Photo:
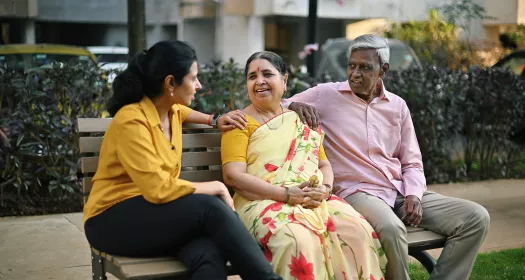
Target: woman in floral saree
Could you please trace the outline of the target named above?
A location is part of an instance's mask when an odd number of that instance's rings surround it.
[[[300,121],[297,113],[281,108],[280,101],[286,89],[287,74],[285,62],[276,54],[269,52],[259,52],[252,55],[246,64],[245,73],[247,79],[248,93],[252,104],[245,108],[247,125],[243,130],[235,129],[224,133],[222,139],[222,152],[223,172],[226,183],[236,190],[234,201],[237,212],[253,236],[258,241],[276,273],[285,279],[383,279],[386,265],[386,258],[375,233],[365,219],[343,200],[332,194],[333,173],[322,146],[323,133],[321,129],[314,131]]]

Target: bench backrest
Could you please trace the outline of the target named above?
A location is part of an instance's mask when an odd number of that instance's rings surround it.
[[[181,178],[195,182],[211,181],[218,180],[222,181],[222,176],[220,150],[221,135],[219,130],[210,127],[206,125],[183,125],[183,140],[182,167]],[[79,134],[79,144],[81,160],[81,170],[83,177],[82,183],[83,187],[84,203],[86,202],[91,190],[91,181],[98,165],[98,158],[104,134],[110,124],[112,119],[108,118],[79,118],[77,121],[77,127]]]

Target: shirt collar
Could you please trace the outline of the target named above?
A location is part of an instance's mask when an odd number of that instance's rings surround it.
[[[160,125],[160,120],[158,112],[155,106],[152,101],[149,97],[145,96],[139,103],[139,105],[143,110],[147,120],[149,121],[152,127],[156,127],[156,126]],[[178,105],[176,103],[171,109],[171,113],[176,113],[179,109]]]
[[[380,81],[381,92],[380,96],[379,96],[381,100],[385,100],[390,101],[391,99],[391,93],[385,89],[382,78],[378,80]],[[352,93],[351,89],[349,85],[349,81],[348,80],[344,82],[341,82],[338,87],[338,91],[342,93]]]

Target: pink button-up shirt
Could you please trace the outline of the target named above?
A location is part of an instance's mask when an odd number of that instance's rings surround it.
[[[324,145],[328,158],[332,165],[335,177],[334,187],[339,185],[340,189],[336,194],[343,198],[357,191],[362,191],[381,198],[393,208],[398,191],[404,196],[414,195],[421,199],[423,194],[426,190],[426,182],[423,171],[422,158],[409,110],[404,100],[398,96],[387,91],[381,81],[382,93],[369,104],[357,97],[351,90],[347,81],[335,83],[325,83],[309,89],[284,101],[285,105],[295,102],[301,102],[314,106],[318,111],[321,121],[321,127],[326,133]]]

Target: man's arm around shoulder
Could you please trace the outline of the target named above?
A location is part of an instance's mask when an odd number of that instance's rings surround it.
[[[317,110],[319,103],[320,96],[319,95],[319,88],[320,87],[316,86],[295,95],[287,99],[282,99],[281,104],[282,106],[296,112],[299,116],[302,122],[308,124],[312,129],[317,129],[319,122],[319,116]]]

